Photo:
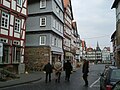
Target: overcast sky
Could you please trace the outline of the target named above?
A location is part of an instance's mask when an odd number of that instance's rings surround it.
[[[115,16],[115,9],[111,9],[113,2],[113,0],[71,0],[72,4],[73,13],[75,21],[77,22],[77,26],[79,34],[81,39],[86,41],[87,47],[91,47],[95,48],[97,44],[97,40],[99,44],[100,48],[103,49],[103,47],[107,46],[111,46],[110,38],[112,34],[115,30],[116,27],[115,26],[116,22],[114,21],[116,21]]]

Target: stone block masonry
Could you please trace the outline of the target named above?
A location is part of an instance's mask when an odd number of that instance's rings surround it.
[[[42,70],[44,65],[46,64],[49,59],[50,61],[50,55],[51,51],[50,47],[44,46],[40,47],[26,47],[25,50],[25,62],[26,70],[29,71],[41,71]]]

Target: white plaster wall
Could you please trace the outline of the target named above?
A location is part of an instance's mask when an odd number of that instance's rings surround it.
[[[14,23],[14,16],[12,14],[10,17],[10,24],[13,25]]]
[[[14,33],[14,37],[19,38],[20,38],[20,34],[15,32]]]
[[[17,5],[17,11],[20,12],[21,8],[20,9]]]
[[[10,8],[10,2],[6,1],[8,0],[3,0],[3,5],[9,8]]]
[[[23,6],[26,7],[27,7],[27,0],[25,0],[25,2]]]
[[[22,38],[23,39],[25,39],[25,31],[23,31]]]
[[[23,45],[24,43],[25,42],[21,40],[21,46],[25,46]]]
[[[1,29],[1,34],[8,35],[8,30]]]
[[[14,27],[10,26],[10,30],[9,35],[12,36],[13,36],[13,28]]]
[[[22,8],[22,12],[21,13],[25,15],[26,15],[26,9],[24,8]]]
[[[26,20],[22,19],[21,22],[21,26],[22,24],[21,28],[24,28],[24,21]]]
[[[12,0],[11,4],[12,2],[11,8],[14,10],[16,10],[16,2],[17,1],[13,0]]]

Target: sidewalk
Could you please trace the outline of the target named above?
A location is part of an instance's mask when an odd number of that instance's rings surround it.
[[[40,72],[34,72],[26,74],[22,74],[18,75],[21,77],[17,79],[14,79],[2,82],[0,80],[0,88],[8,87],[17,85],[24,84],[32,82],[41,80],[44,76],[44,74],[41,70]]]
[[[21,77],[17,79],[14,79],[2,82],[0,80],[0,90],[2,88],[14,86],[18,85],[25,84],[37,81],[41,80],[42,81],[43,81],[45,77],[45,73],[44,73],[41,71],[36,71],[38,72],[34,72],[26,74],[22,74],[18,75]],[[51,79],[54,79],[55,75],[54,77],[55,74],[53,72]],[[64,70],[61,74],[62,77],[64,74]]]
[[[0,80],[0,90],[2,88],[9,87],[13,86],[18,85],[29,83],[41,80],[42,81],[43,81],[45,77],[45,73],[44,73],[41,71],[35,71],[37,72],[33,72],[26,74],[22,74],[18,75],[21,77],[17,79],[14,79],[2,82]],[[54,72],[52,75],[52,80],[54,77]],[[64,74],[64,70],[61,75],[62,77]],[[77,71],[78,68],[77,67],[75,71]]]

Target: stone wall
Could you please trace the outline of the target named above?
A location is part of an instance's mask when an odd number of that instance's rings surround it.
[[[28,71],[32,70],[33,71],[38,71],[42,70],[44,66],[47,62],[49,59],[50,61],[50,51],[51,53],[50,47],[47,47],[44,46],[40,47],[26,47],[25,50],[25,60],[26,70]]]

